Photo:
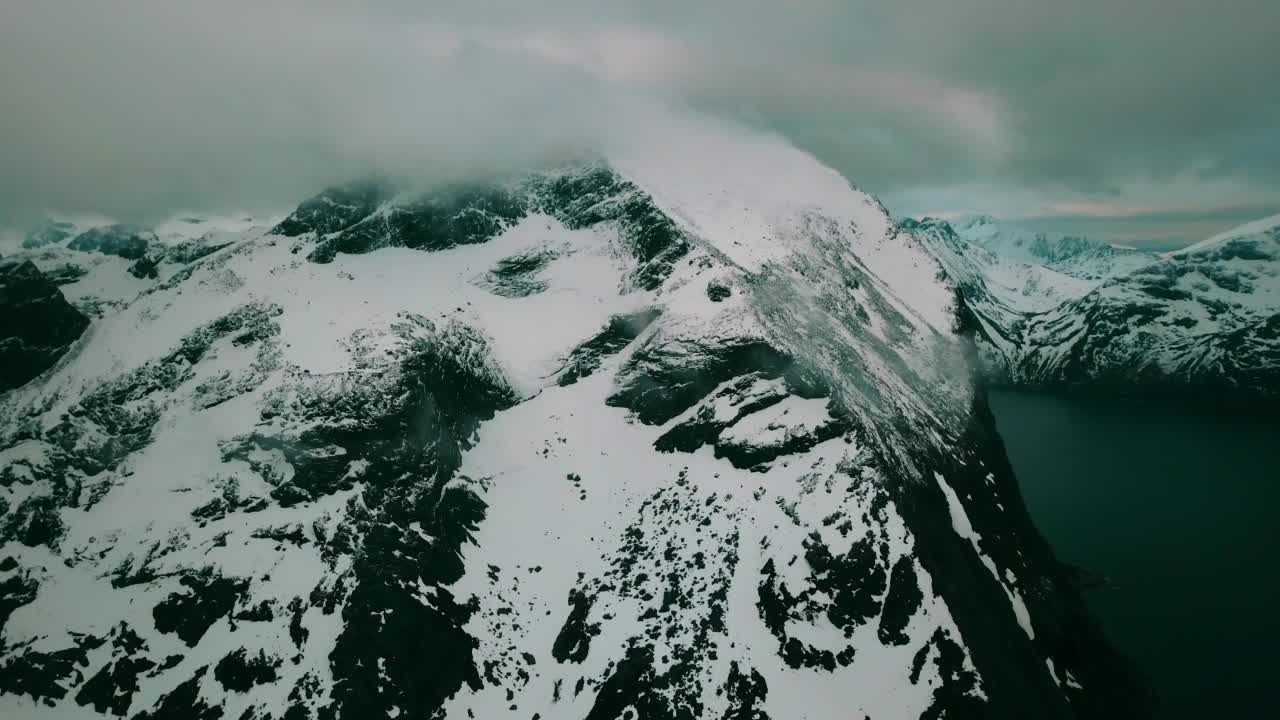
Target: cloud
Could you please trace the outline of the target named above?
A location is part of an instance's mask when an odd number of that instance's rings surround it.
[[[577,144],[601,126],[606,90],[583,70],[530,61],[519,53],[484,44],[485,36],[434,22],[401,22],[385,16],[323,12],[282,4],[194,4],[124,0],[118,3],[19,3],[7,10],[0,54],[5,111],[0,134],[0,201],[11,216],[50,209],[102,211],[123,216],[149,215],[181,208],[282,206],[317,190],[317,186],[374,171],[431,179],[524,165],[562,146]]]
[[[183,208],[283,206],[327,183],[372,170],[434,178],[517,165],[627,131],[629,104],[639,96],[706,109],[783,134],[903,211],[930,211],[929,197],[970,198],[971,210],[1038,204],[1076,212],[1152,204],[1144,192],[1207,208],[1238,202],[1228,193],[1280,196],[1280,94],[1272,89],[1280,67],[1271,29],[1280,26],[1280,4],[1267,0],[1082,0],[903,0],[888,4],[866,0],[710,0],[703,2],[600,0],[382,0],[368,4],[335,0],[226,0],[215,4],[161,0],[8,0],[0,30],[0,213],[12,216],[54,208],[141,216]],[[1197,193],[1182,187],[1191,172]]]

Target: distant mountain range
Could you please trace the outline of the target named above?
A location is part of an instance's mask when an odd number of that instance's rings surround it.
[[[1270,403],[1280,398],[1280,215],[1233,229],[1180,251],[1157,254],[1116,247],[1091,240],[1023,232],[986,217],[949,222],[931,219],[902,221],[901,226],[916,235],[939,261],[960,292],[971,318],[985,369],[996,381],[1028,386],[1127,391],[1168,390],[1220,402]]]

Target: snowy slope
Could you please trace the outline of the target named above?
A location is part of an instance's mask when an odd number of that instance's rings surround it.
[[[613,147],[601,161],[495,182],[409,195],[373,182],[328,189],[273,226],[225,220],[206,231],[163,225],[146,241],[150,253],[195,238],[218,249],[157,273],[140,291],[112,293],[83,338],[46,374],[0,397],[0,713],[3,717],[394,718],[1137,717],[1145,707],[1140,685],[1100,637],[1073,585],[1031,525],[964,353],[955,290],[922,244],[896,228],[879,204],[781,140],[689,119],[657,142]],[[55,242],[26,252],[79,252]]]

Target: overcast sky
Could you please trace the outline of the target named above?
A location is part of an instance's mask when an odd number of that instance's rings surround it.
[[[733,0],[497,0],[253,0],[4,0],[0,13],[0,213],[16,222],[52,209],[143,219],[178,210],[282,208],[324,185],[372,169],[434,177],[519,166],[592,138],[626,131],[628,103],[641,96],[690,105],[783,133],[903,214],[985,213],[1083,231],[1126,242],[1181,243],[1280,209],[1280,3],[1275,0]]]

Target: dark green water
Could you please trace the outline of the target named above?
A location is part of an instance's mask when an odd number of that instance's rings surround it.
[[[1061,560],[1104,573],[1112,582],[1087,596],[1113,642],[1141,665],[1160,695],[1163,718],[1280,718],[1280,419],[1202,413],[1155,404],[1062,398],[1043,394],[1002,391],[992,393],[991,404],[1030,513]]]

